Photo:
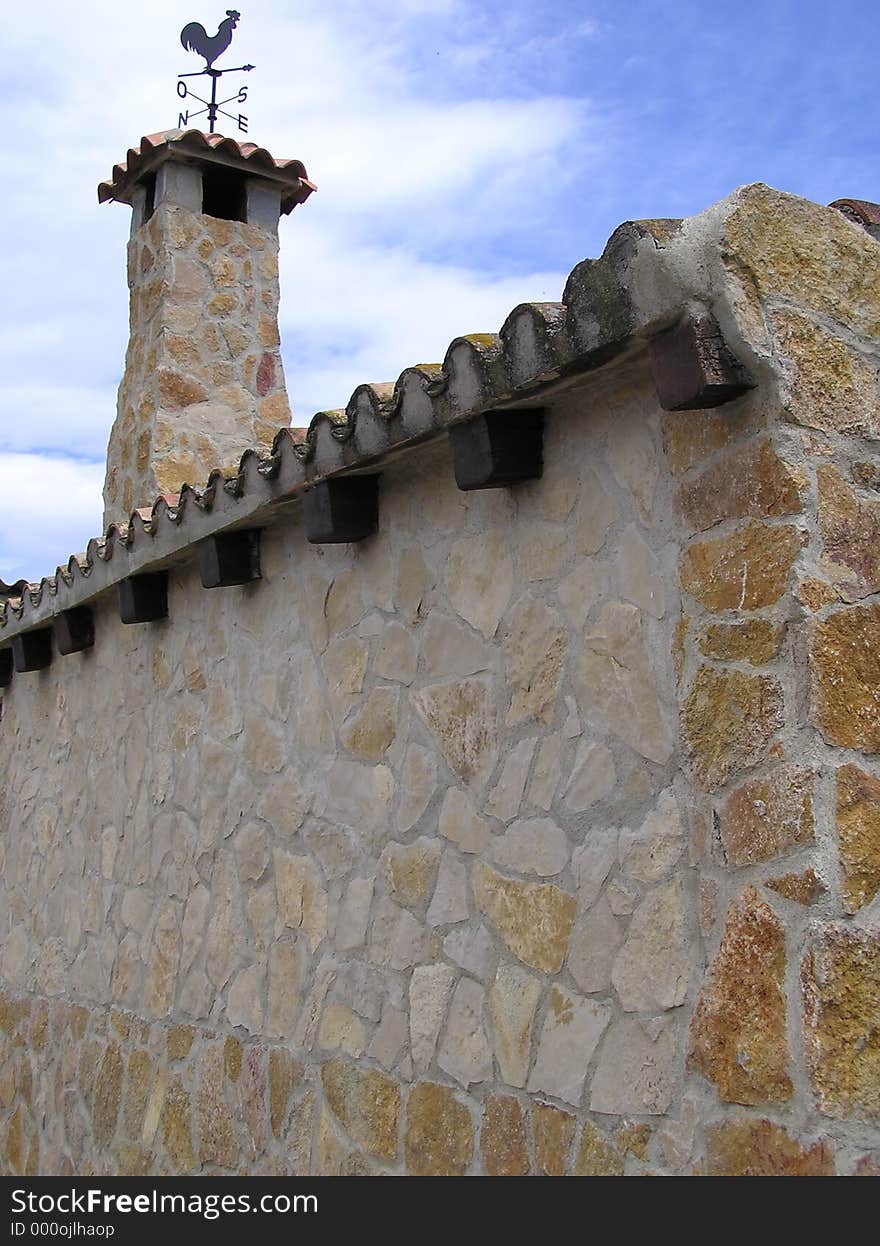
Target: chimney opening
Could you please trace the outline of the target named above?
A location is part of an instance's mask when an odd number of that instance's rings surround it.
[[[145,191],[145,197],[143,210],[142,223],[144,223],[150,219],[154,213],[155,207],[156,177],[156,173],[151,173],[144,179],[143,183]]]
[[[222,219],[246,222],[247,216],[246,180],[243,174],[235,170],[220,168],[204,168],[202,174],[202,210],[203,214]]]

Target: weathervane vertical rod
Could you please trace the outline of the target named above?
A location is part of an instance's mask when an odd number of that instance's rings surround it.
[[[219,77],[222,71],[218,71],[213,69],[207,70],[211,76],[212,83],[211,100],[208,116],[209,122],[209,133],[214,133],[217,116],[217,105],[216,101],[217,83]]]

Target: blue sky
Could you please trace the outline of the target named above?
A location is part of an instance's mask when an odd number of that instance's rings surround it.
[[[320,192],[282,224],[282,332],[285,367],[296,423],[305,424],[316,409],[343,405],[357,382],[391,380],[408,364],[440,358],[457,333],[495,330],[516,302],[560,298],[566,274],[580,259],[599,254],[610,232],[626,218],[692,215],[746,182],[762,181],[821,202],[844,196],[880,199],[880,130],[876,118],[880,26],[871,0],[716,3],[599,0],[538,6],[525,0],[373,0],[368,4],[339,0],[239,0],[242,15],[231,53],[258,66],[250,81],[250,138],[305,163]],[[124,261],[129,209],[96,203],[95,186],[142,134],[174,126],[177,118],[176,74],[190,67],[177,35],[189,19],[213,29],[226,11],[203,0],[152,0],[145,6],[47,0],[4,13],[5,186],[0,206],[4,298],[0,302],[0,578],[40,578],[100,531],[104,455],[128,336]]]

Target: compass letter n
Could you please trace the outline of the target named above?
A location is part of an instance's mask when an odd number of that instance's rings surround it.
[[[188,111],[179,113],[178,128],[185,128],[188,124],[189,116]]]

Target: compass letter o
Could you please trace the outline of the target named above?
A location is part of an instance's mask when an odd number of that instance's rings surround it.
[[[179,80],[177,84],[177,92],[180,98],[182,99],[187,97],[188,91],[186,84],[182,81]]]

